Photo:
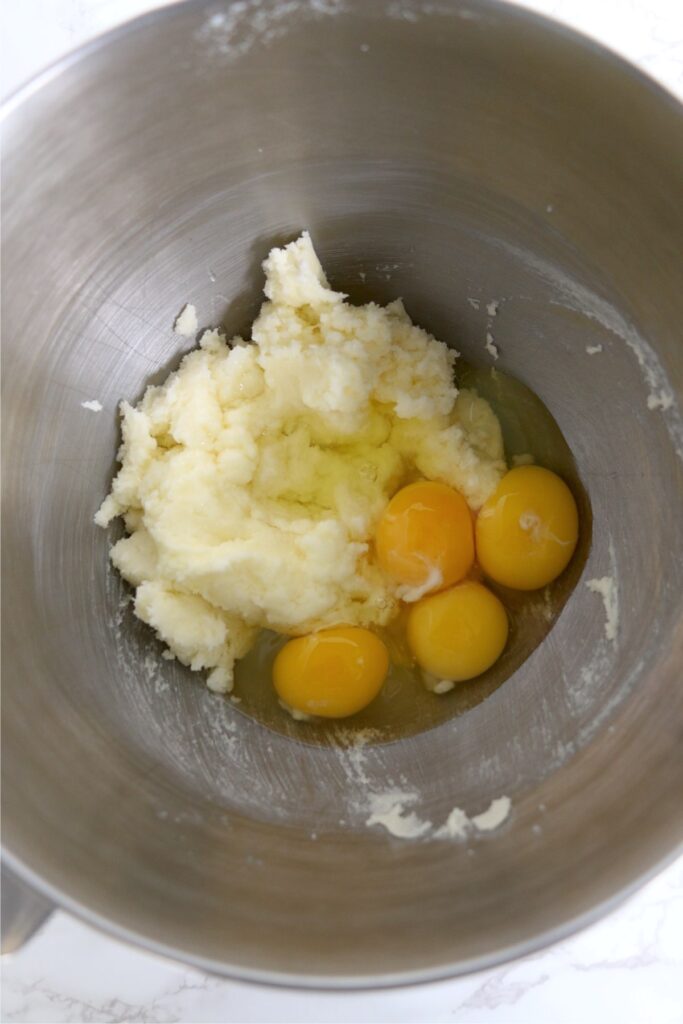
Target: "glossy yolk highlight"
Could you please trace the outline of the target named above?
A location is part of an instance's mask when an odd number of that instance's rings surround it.
[[[403,487],[389,502],[378,524],[375,541],[378,561],[388,574],[403,585],[402,597],[408,601],[414,601],[425,594],[448,587],[462,579],[472,566],[474,558],[474,537],[471,513],[466,501],[460,493],[442,483],[423,481]]]
[[[476,523],[476,544],[478,560],[484,572],[498,583],[520,590],[533,590],[544,586],[559,576],[571,559],[578,539],[578,512],[572,493],[560,477],[548,470],[537,466],[526,466],[513,469],[504,476],[496,492],[481,508]]]
[[[330,718],[342,718],[355,714],[369,704],[380,691],[389,667],[389,659],[386,647],[376,635],[361,627],[335,627],[289,641],[279,651],[273,666],[273,682],[278,695],[285,705],[305,714]]]
[[[417,662],[425,671],[441,680],[462,681],[477,677],[496,661],[504,649],[508,634],[508,619],[504,607],[497,597],[482,584],[466,581],[451,589],[425,598],[411,608],[407,626],[408,642]]]

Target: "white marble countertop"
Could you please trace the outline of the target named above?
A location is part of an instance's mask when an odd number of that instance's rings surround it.
[[[456,1024],[602,1024],[609,1019],[625,1024],[683,1024],[683,858],[605,920],[569,940],[523,960],[479,975],[417,988],[354,994],[289,992],[221,980],[135,950],[97,933],[63,913],[56,913],[24,949],[2,961],[2,1006],[0,1018],[3,1022],[144,1022],[236,1022],[383,1022],[452,1022]],[[679,96],[683,96],[683,3],[679,0],[526,0],[526,6],[571,24],[626,56]],[[93,35],[161,4],[155,0],[9,0],[3,7],[3,47],[0,89],[4,96],[44,65]]]

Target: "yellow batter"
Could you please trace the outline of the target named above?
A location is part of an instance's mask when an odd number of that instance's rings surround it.
[[[195,670],[209,669],[208,686],[221,693],[231,690],[234,661],[247,653],[260,627],[298,635],[335,624],[370,626],[387,624],[398,608],[397,584],[375,563],[370,539],[388,499],[405,483],[422,477],[445,482],[460,491],[474,511],[494,492],[505,470],[500,425],[487,403],[472,392],[456,390],[453,377],[454,351],[412,324],[401,302],[355,307],[330,288],[306,232],[296,242],[270,253],[264,264],[266,300],[253,326],[251,342],[209,331],[162,386],[148,388],[138,407],[121,404],[123,442],[119,454],[121,467],[95,521],[102,527],[121,514],[129,535],[112,547],[111,560],[135,590],[135,614],[154,628],[173,654]]]

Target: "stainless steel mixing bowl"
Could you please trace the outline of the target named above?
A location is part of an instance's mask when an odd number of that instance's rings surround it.
[[[8,865],[45,897],[120,936],[215,971],[265,981],[351,986],[435,978],[486,966],[560,938],[613,905],[674,855],[683,835],[683,600],[681,254],[683,231],[681,111],[673,99],[619,59],[559,26],[489,0],[265,0],[231,4],[199,0],[158,12],[87,47],[30,85],[6,110],[4,178],[4,512],[3,837]],[[176,366],[181,345],[170,324],[186,300],[196,303],[203,326],[223,320],[230,332],[246,328],[260,302],[260,262],[271,245],[296,235],[308,227],[334,284],[358,300],[403,297],[414,319],[483,364],[486,329],[494,334],[502,366],[530,385],[554,412],[575,456],[594,513],[593,539],[583,574],[549,637],[503,686],[464,715],[399,742],[348,750],[306,743],[264,728],[159,655],[159,645],[119,604],[124,589],[107,565],[108,537],[91,519],[109,484],[117,441],[116,405]],[[438,826],[455,804],[474,815],[503,792],[512,799],[512,814],[499,830],[460,841],[400,840],[368,824],[368,794],[393,786],[415,794],[414,813]],[[607,639],[602,598],[585,581],[613,577],[619,604],[618,635]],[[104,408],[96,414],[81,405],[95,398]]]

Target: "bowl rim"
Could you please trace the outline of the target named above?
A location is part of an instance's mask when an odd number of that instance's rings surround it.
[[[196,7],[209,6],[212,0],[168,0],[162,5],[95,34],[85,42],[68,50],[21,83],[0,99],[0,124],[33,96],[59,75],[81,60],[147,25]],[[514,17],[548,31],[552,31],[565,40],[609,61],[614,67],[648,89],[683,117],[683,91],[680,97],[670,88],[620,54],[608,44],[553,17],[523,6],[524,0],[467,0],[482,8],[487,8],[494,14],[508,12]],[[454,7],[462,5],[463,0],[447,0]],[[225,0],[229,7],[239,0]],[[409,0],[417,4],[421,0]]]
[[[683,852],[683,842],[679,844],[642,874],[590,909],[538,934],[533,938],[503,947],[490,954],[434,968],[366,976],[350,975],[310,975],[259,969],[205,958],[149,938],[135,930],[118,925],[53,887],[3,848],[2,861],[25,883],[53,903],[55,910],[66,910],[79,921],[137,950],[179,965],[191,966],[211,975],[236,981],[295,991],[345,992],[403,988],[446,981],[483,972],[524,958],[554,946],[596,923],[623,905],[644,886],[677,860]]]

